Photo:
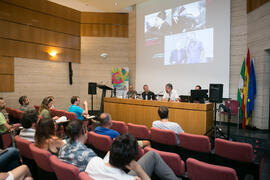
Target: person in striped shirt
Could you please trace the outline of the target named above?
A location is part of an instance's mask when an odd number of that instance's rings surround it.
[[[34,110],[27,110],[23,115],[21,121],[21,123],[24,129],[21,131],[19,136],[33,143],[34,142],[34,138],[36,130],[36,126],[38,119],[38,113],[37,111],[33,109]]]

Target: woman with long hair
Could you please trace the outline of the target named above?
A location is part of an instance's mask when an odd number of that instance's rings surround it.
[[[55,121],[50,118],[42,118],[38,123],[36,128],[35,139],[35,145],[40,148],[48,151],[52,154],[56,155],[57,156],[60,149],[64,144],[64,142],[60,138],[56,136],[56,132],[57,126],[55,122]]]
[[[42,118],[51,118],[50,110],[53,104],[54,100],[50,95],[49,97],[45,97],[42,101],[41,106],[40,104],[39,115],[42,116]],[[53,120],[56,120],[60,117],[54,116],[56,117],[52,117]]]

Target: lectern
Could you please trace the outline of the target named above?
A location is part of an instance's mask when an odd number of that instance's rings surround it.
[[[112,88],[105,85],[102,85],[98,84],[97,87],[101,89],[102,89],[101,103],[100,107],[100,111],[101,113],[104,112],[104,98],[106,95],[106,91],[108,90],[112,90],[110,91],[114,90]]]

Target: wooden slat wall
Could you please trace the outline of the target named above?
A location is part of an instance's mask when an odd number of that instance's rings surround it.
[[[270,0],[247,0],[247,13],[248,13],[258,8],[266,3],[270,1]]]
[[[104,13],[86,12],[82,12],[81,15],[81,36],[103,37],[128,37],[128,13]]]
[[[2,56],[19,57],[35,59],[48,60],[62,61],[80,62],[80,12],[45,0],[0,0],[0,55]],[[58,52],[57,57],[49,57],[48,51],[54,50]]]
[[[6,57],[0,56],[0,88],[0,92],[13,92],[14,90],[14,59],[11,57]]]

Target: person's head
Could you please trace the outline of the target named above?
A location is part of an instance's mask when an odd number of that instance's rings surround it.
[[[0,110],[5,109],[6,105],[5,101],[3,97],[0,97]]]
[[[35,142],[38,148],[39,147],[43,147],[47,140],[51,138],[56,135],[56,125],[55,121],[50,118],[42,118],[38,123],[36,127],[35,138]]]
[[[21,123],[23,127],[24,128],[26,129],[31,128],[35,128],[36,126],[36,124],[38,120],[38,112],[36,110],[32,109],[33,110],[29,110],[25,111],[21,119]]]
[[[195,88],[195,90],[201,90],[201,86],[200,85],[196,85]]]
[[[29,100],[27,96],[21,96],[19,99],[19,101],[20,105],[25,106],[29,105],[30,101],[29,103]]]
[[[79,142],[85,143],[87,139],[87,132],[88,132],[86,127],[85,126],[82,121],[78,120],[74,120],[69,122],[66,128],[66,132],[70,139],[70,142],[71,144],[76,141],[81,141]]]
[[[168,115],[169,111],[167,106],[160,106],[158,110],[158,112],[160,119],[168,119]]]
[[[117,168],[124,169],[126,165],[127,165],[133,160],[134,160],[138,153],[138,144],[136,140],[132,135],[128,134],[125,134],[120,136],[115,139],[111,146],[110,151],[109,163],[113,166]]]
[[[133,85],[129,85],[129,90],[130,92],[134,91]]]
[[[149,92],[149,88],[148,85],[144,85],[143,88],[145,92]]]
[[[53,102],[53,99],[50,97],[45,97],[42,101],[39,112],[40,112],[44,109],[45,109],[49,110],[52,106]]]
[[[172,91],[173,87],[171,83],[167,83],[169,84],[166,84],[165,89],[167,93],[170,93]]]
[[[78,96],[72,96],[71,99],[71,104],[75,105],[79,105],[80,103],[80,97]]]
[[[99,121],[100,119],[100,124],[102,127],[111,128],[112,124],[112,122],[111,115],[107,113],[102,113],[100,116]]]

